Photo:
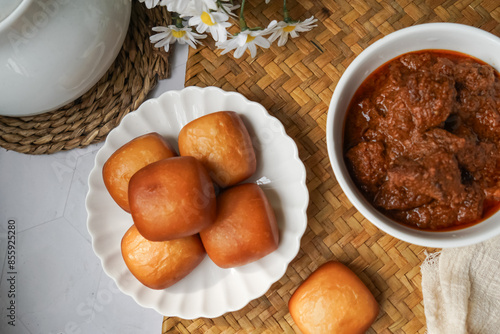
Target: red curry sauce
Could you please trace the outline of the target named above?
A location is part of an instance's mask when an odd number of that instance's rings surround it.
[[[369,201],[381,212],[399,222],[422,229],[447,230],[469,226],[486,218],[500,209],[500,76],[490,65],[464,54],[440,50],[427,50],[405,54],[379,67],[365,80],[354,95],[347,114],[344,132],[344,151],[347,165],[353,179]]]

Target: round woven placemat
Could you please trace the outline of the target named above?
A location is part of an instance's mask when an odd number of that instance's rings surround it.
[[[85,146],[102,141],[111,130],[118,125],[123,117],[130,112],[137,109],[160,79],[167,78],[169,73],[168,54],[161,50],[155,49],[149,41],[152,26],[165,25],[170,22],[170,16],[164,7],[158,7],[151,10],[147,9],[144,4],[137,1],[133,1],[131,18],[127,35],[122,48],[114,62],[99,82],[81,97],[57,110],[35,116],[21,117],[12,117],[0,116],[0,145],[6,149],[28,154],[48,154]]]
[[[260,50],[254,60],[247,54],[237,60],[230,55],[221,56],[212,44],[190,51],[187,67],[186,86],[217,86],[229,91],[238,91],[248,98],[264,105],[270,113],[280,119],[289,135],[295,140],[307,171],[307,185],[310,192],[310,202],[308,210],[308,226],[301,242],[301,249],[281,279],[271,286],[265,295],[252,301],[243,309],[212,319],[185,320],[173,317],[164,317],[162,333],[301,333],[289,315],[287,303],[292,293],[310,274],[326,261],[334,260],[341,261],[354,271],[370,289],[380,305],[381,311],[368,333],[425,333],[426,329],[421,287],[420,265],[426,256],[425,252],[435,250],[416,246],[398,240],[382,232],[362,216],[347,199],[335,178],[329,162],[326,141],[326,122],[328,106],[338,80],[351,61],[366,47],[390,32],[412,25],[428,22],[457,22],[479,27],[500,37],[500,2],[496,0],[485,1],[407,0],[387,1],[373,0],[340,1],[324,0],[287,0],[292,18],[303,20],[313,15],[319,19],[318,27],[281,47],[274,44],[267,50]],[[247,0],[247,19],[249,26],[266,26],[273,19],[280,20],[282,0],[272,0],[268,6],[263,0]]]

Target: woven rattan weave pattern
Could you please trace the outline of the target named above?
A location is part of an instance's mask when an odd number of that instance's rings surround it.
[[[281,47],[275,44],[268,50],[260,50],[255,60],[246,55],[237,60],[230,55],[221,56],[212,44],[190,52],[186,78],[186,86],[215,86],[240,92],[248,98],[261,103],[284,124],[288,134],[295,140],[307,171],[307,183],[310,194],[308,214],[308,227],[301,243],[301,249],[283,277],[270,288],[268,292],[239,311],[225,314],[215,319],[186,320],[165,317],[161,333],[300,333],[290,316],[287,305],[289,298],[299,284],[320,265],[329,260],[338,260],[349,266],[368,286],[381,306],[381,313],[368,333],[425,333],[424,305],[422,299],[420,265],[428,252],[434,251],[399,241],[378,230],[359,213],[346,198],[338,184],[329,163],[326,142],[326,121],[328,105],[338,79],[355,56],[376,40],[393,31],[412,25],[429,22],[457,22],[479,27],[500,36],[500,2],[496,0],[487,1],[409,0],[388,1],[372,0],[342,1],[330,0],[289,0],[288,4],[292,18],[304,20],[312,15],[319,19],[318,27]],[[249,26],[266,26],[273,19],[280,19],[282,0],[273,0],[267,6],[263,0],[248,0],[246,16]]]
[[[0,145],[6,149],[29,154],[48,154],[85,146],[102,141],[111,130],[118,125],[123,117],[130,112],[138,108],[159,80],[167,78],[169,71],[167,54],[154,48],[148,37],[152,34],[151,27],[158,25],[165,25],[170,19],[170,15],[162,6],[148,11],[144,4],[134,0],[129,28],[124,44],[118,56],[110,68],[99,82],[80,98],[55,111],[28,117],[8,117],[0,116]]]

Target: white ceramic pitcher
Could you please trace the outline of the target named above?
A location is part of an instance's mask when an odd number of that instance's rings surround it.
[[[128,29],[131,11],[131,0],[0,0],[0,115],[11,116],[25,116],[39,114],[56,109],[76,99],[90,89],[110,67],[121,48]]]

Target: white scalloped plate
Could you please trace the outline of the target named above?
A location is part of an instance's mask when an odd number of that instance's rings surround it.
[[[284,275],[288,265],[298,252],[301,238],[307,226],[307,209],[309,198],[304,165],[299,158],[295,142],[287,135],[283,126],[275,117],[270,116],[262,105],[248,100],[237,92],[227,92],[215,87],[200,88],[189,87],[179,91],[169,91],[157,98],[146,101],[134,112],[125,116],[120,125],[109,133],[105,143],[97,154],[94,167],[89,176],[89,190],[86,200],[88,216],[87,226],[92,238],[94,252],[101,260],[105,272],[115,281],[122,292],[133,297],[140,305],[153,309],[166,316],[175,316],[187,319],[203,317],[213,318],[228,312],[241,309],[251,301],[265,294],[270,286]],[[221,110],[233,110],[241,116],[252,138],[257,157],[257,169],[254,175],[244,182],[257,182],[265,192],[275,212],[280,230],[280,243],[277,250],[256,262],[238,268],[220,269],[207,256],[198,267],[180,282],[164,290],[152,290],[142,285],[128,270],[121,256],[120,244],[122,236],[133,223],[131,216],[118,207],[107,192],[102,179],[102,168],[104,163],[113,152],[127,142],[140,135],[151,132],[158,132],[176,147],[177,136],[181,128],[190,121],[204,115]]]

